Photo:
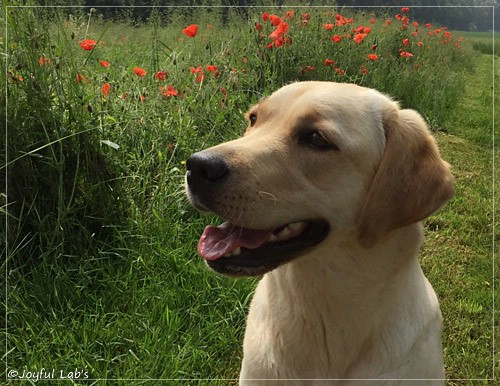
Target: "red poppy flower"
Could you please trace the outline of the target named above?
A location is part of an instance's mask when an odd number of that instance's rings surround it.
[[[219,75],[218,67],[215,65],[207,65],[206,67],[207,71],[211,72],[216,79]]]
[[[270,21],[273,26],[277,26],[282,22],[281,18],[276,15],[273,14],[269,16]]]
[[[256,31],[261,32],[263,29],[263,25],[260,23],[256,23],[255,26]]]
[[[278,48],[284,45],[284,41],[283,38],[278,38],[274,40],[273,43],[276,48]]]
[[[288,31],[288,23],[281,21],[277,26],[275,30],[269,35],[269,38],[273,39],[273,41],[275,41],[281,39],[282,39],[283,35]]]
[[[370,23],[373,24],[377,23],[376,22],[376,19],[370,19]]]
[[[50,64],[51,62],[51,60],[49,58],[41,57],[39,59],[39,64],[40,66]]]
[[[110,84],[108,83],[106,83],[102,86],[101,90],[102,94],[106,96],[110,95],[109,94],[110,88]]]
[[[97,43],[98,42],[92,39],[85,39],[85,40],[79,43],[82,49],[85,50],[93,50],[95,46]]]
[[[408,38],[406,38],[402,40],[403,45],[407,47],[407,45],[408,47],[410,43]]]
[[[182,30],[183,33],[189,37],[194,37],[197,35],[198,29],[198,25],[196,24],[191,24]]]
[[[337,74],[341,75],[345,75],[345,71],[342,69],[337,67],[333,69],[335,70]]]
[[[325,59],[324,61],[324,65],[327,66],[331,66],[335,64],[336,62],[333,60],[329,59]]]
[[[262,19],[265,23],[266,22],[269,20],[269,16],[270,16],[268,12],[264,12],[262,15]]]
[[[411,52],[400,51],[400,55],[401,57],[405,57],[410,58],[408,57],[413,57],[413,54],[409,53]]]
[[[202,66],[200,66],[196,68],[192,67],[190,67],[190,70],[192,74],[201,73],[203,73],[203,69]]]
[[[339,43],[342,39],[342,37],[338,35],[335,35],[331,37],[331,40],[336,43]]]
[[[178,96],[178,90],[174,89],[171,85],[166,86],[168,87],[161,86],[160,89],[161,93],[163,97],[174,97]]]
[[[368,55],[368,59],[374,61],[378,59],[378,55],[374,54],[368,54],[367,57]]]
[[[333,23],[325,23],[321,25],[323,26],[322,27],[326,30],[328,30],[328,31],[333,29],[334,25]]]
[[[371,48],[372,50],[376,50],[378,46],[377,44],[373,44]]]
[[[431,27],[431,23],[427,23],[425,24],[426,28],[430,29]]]
[[[110,64],[110,62],[106,61],[101,59],[100,61],[100,65],[106,68],[109,68]]]
[[[423,45],[423,43],[424,42],[421,41],[417,42],[417,46],[419,46],[419,47]]]
[[[390,26],[392,22],[390,21],[392,20],[386,20],[385,23],[388,27],[389,24]]]
[[[166,80],[168,79],[169,73],[166,71],[157,71],[159,72],[155,73],[155,78],[161,81]]]
[[[143,70],[145,69],[139,67],[135,67],[133,70],[136,75],[140,77],[144,77],[146,74],[146,70]]]
[[[284,18],[285,19],[290,19],[294,17],[294,11],[292,10],[288,10],[290,11],[286,11]]]
[[[358,44],[362,43],[364,39],[365,39],[368,34],[366,33],[359,33],[354,36],[353,40]]]
[[[366,74],[368,74],[368,70],[365,65],[361,65],[361,73],[365,75]]]
[[[408,7],[404,7],[401,9],[401,13],[402,11],[404,13],[409,11],[409,8]]]

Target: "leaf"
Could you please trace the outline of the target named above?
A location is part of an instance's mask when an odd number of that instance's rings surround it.
[[[120,146],[117,144],[111,141],[107,140],[100,140],[100,143],[103,144],[107,145],[111,147],[116,150],[119,149]]]

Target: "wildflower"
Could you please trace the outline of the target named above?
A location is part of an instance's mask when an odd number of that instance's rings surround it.
[[[51,63],[51,60],[49,58],[41,57],[39,59],[39,65],[41,66],[46,65]]]
[[[270,21],[273,26],[277,26],[282,22],[281,18],[276,15],[273,14],[269,16]]]
[[[306,27],[309,22],[310,18],[311,17],[309,13],[303,13],[302,16],[302,20],[301,22],[303,27]]]
[[[331,40],[336,43],[339,43],[342,39],[342,37],[338,35],[335,35],[331,37]]]
[[[406,57],[408,58],[413,57],[413,54],[409,53],[411,52],[406,52],[401,50],[400,52],[400,56],[402,57]]]
[[[275,47],[278,48],[282,46],[283,46],[284,42],[284,40],[282,38],[278,38],[274,40],[272,44],[274,44]]]
[[[264,12],[262,15],[262,19],[265,23],[266,22],[269,20],[269,14],[268,12]]]
[[[159,71],[154,74],[155,78],[161,81],[166,80],[167,80],[169,75],[168,71]]]
[[[366,27],[362,25],[361,25],[352,31],[360,34],[369,34],[371,31],[371,27]]]
[[[378,59],[378,55],[374,54],[368,54],[367,56],[369,60],[376,61]]]
[[[386,20],[385,23],[387,26],[391,25],[392,21],[391,23],[391,20]]]
[[[426,23],[425,27],[426,25],[426,28],[430,29],[431,27],[431,23]]]
[[[366,37],[369,34],[365,33],[359,33],[354,36],[353,40],[358,44],[362,43],[362,42]]]
[[[405,13],[409,11],[409,8],[407,7],[403,7],[401,10],[401,12]]]
[[[199,83],[203,82],[204,78],[204,75],[202,66],[200,66],[196,68],[192,67],[190,67],[192,74],[197,74],[197,75],[194,82]]]
[[[328,31],[333,29],[334,25],[333,23],[323,23],[322,26],[325,30],[329,30]]]
[[[402,42],[404,46],[407,46],[405,47],[409,46],[410,43],[408,38],[404,38]]]
[[[277,26],[276,28],[269,36],[273,41],[276,47],[283,45],[283,36],[288,30],[288,23],[281,21]]]
[[[290,19],[294,17],[294,12],[293,10],[290,10],[286,11],[284,18],[285,19]]]
[[[361,65],[361,73],[364,75],[368,74],[368,70],[365,65]]]
[[[110,95],[109,94],[110,88],[110,84],[108,83],[106,83],[102,86],[101,90],[102,94],[106,96]]]
[[[419,46],[419,47],[423,45],[423,43],[424,42],[421,41],[417,42],[417,46]]]
[[[324,63],[325,66],[331,66],[335,65],[336,62],[333,60],[329,59],[325,59],[323,63]]]
[[[100,62],[100,64],[102,67],[109,68],[110,64],[110,62],[106,61],[101,59]]]
[[[197,35],[198,29],[198,25],[196,24],[191,24],[182,30],[183,33],[189,37],[194,37]]]
[[[376,50],[378,46],[377,44],[373,44],[371,47],[371,50]]]
[[[339,14],[336,14],[335,17],[336,21],[336,25],[339,26],[343,26],[349,24],[353,22],[353,18],[351,18],[349,19]]]
[[[341,75],[345,75],[345,71],[343,69],[336,67],[334,69],[337,74]]]
[[[140,77],[144,77],[146,74],[146,70],[143,70],[145,69],[139,67],[135,67],[133,70],[136,75]]]
[[[206,67],[207,71],[211,72],[216,79],[219,75],[218,67],[215,65],[207,65]]]
[[[174,97],[178,96],[178,90],[174,89],[171,85],[166,86],[168,87],[161,86],[160,89],[162,96],[166,98],[170,97]]]
[[[377,23],[376,22],[376,19],[372,19],[374,18],[370,19],[370,23],[373,24]]]
[[[95,40],[91,39],[85,39],[85,40],[79,43],[82,49],[85,50],[89,51],[93,50],[95,46],[97,43]]]
[[[263,29],[263,25],[260,23],[256,23],[255,26],[256,31],[261,32]]]
[[[202,66],[200,66],[196,68],[194,67],[190,67],[190,70],[192,74],[201,73],[203,73],[203,69]]]

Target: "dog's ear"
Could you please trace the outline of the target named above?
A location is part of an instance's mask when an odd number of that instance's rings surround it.
[[[454,195],[453,180],[449,164],[441,159],[437,145],[421,116],[413,110],[402,110],[392,107],[386,111],[383,119],[386,138],[386,147],[380,164],[370,187],[360,216],[359,227],[359,243],[368,249],[376,244],[379,239],[392,230],[417,222],[425,218],[438,209]]]

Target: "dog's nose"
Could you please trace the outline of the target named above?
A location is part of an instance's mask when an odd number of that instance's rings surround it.
[[[211,183],[219,182],[226,178],[229,173],[229,169],[225,161],[221,156],[208,152],[203,151],[194,154],[187,159],[186,163],[187,173],[186,175],[188,184],[192,189],[196,189],[198,187],[202,188],[208,184]]]

